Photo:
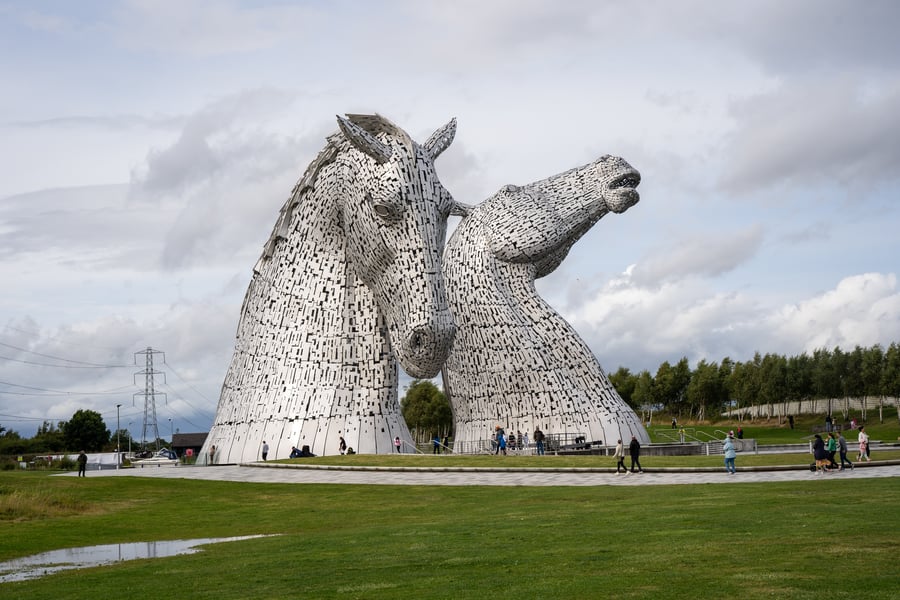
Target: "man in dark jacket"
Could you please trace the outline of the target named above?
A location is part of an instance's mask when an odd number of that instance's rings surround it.
[[[84,477],[86,473],[86,466],[88,458],[83,449],[79,455],[77,459],[78,471],[78,477]]]
[[[643,473],[643,471],[639,461],[640,451],[640,444],[633,434],[631,441],[629,445],[629,449],[631,460],[631,473],[635,473],[635,465],[637,468],[639,473]]]

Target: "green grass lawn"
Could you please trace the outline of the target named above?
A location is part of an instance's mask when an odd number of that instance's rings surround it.
[[[570,469],[574,468],[614,470],[616,461],[612,456],[592,455],[547,455],[543,456],[523,455],[454,455],[409,454],[401,456],[391,455],[369,455],[331,456],[300,459],[287,459],[274,462],[293,464],[364,467],[369,466],[411,468],[461,468]],[[724,457],[720,454],[709,456],[641,456],[641,464],[645,469],[668,468],[722,467]],[[736,463],[738,467],[759,466],[807,466],[813,459],[811,453],[768,454],[739,453]],[[900,449],[873,451],[873,460],[900,460]],[[856,462],[856,452],[851,452],[848,456],[852,462]],[[626,457],[626,464],[630,464],[630,459]]]
[[[812,427],[824,427],[824,415],[798,415],[795,419],[795,427],[792,431],[787,423],[779,424],[777,418],[738,421],[734,420],[721,421],[712,424],[706,423],[697,424],[688,422],[679,423],[679,428],[684,427],[686,433],[704,441],[708,439],[705,435],[696,435],[697,431],[721,440],[729,430],[737,431],[738,427],[744,427],[744,438],[755,439],[760,445],[801,443],[807,441],[813,434]],[[887,442],[900,440],[900,425],[894,409],[885,409],[884,423],[880,423],[877,418],[877,410],[869,410],[866,430],[871,439]],[[670,419],[656,419],[648,430],[654,443],[669,443],[678,439],[678,431],[671,428]],[[858,431],[845,431],[844,434],[848,441],[856,442]],[[861,416],[855,411],[850,415],[862,423]],[[844,422],[842,416],[836,416],[836,421]]]
[[[1,472],[0,477],[0,561],[57,548],[121,542],[269,534],[280,536],[208,546],[201,554],[137,561],[52,575],[39,580],[0,584],[0,597],[38,599],[129,597],[210,599],[353,598],[483,598],[499,595],[518,598],[893,598],[900,586],[896,557],[900,515],[900,480],[819,478],[793,483],[615,487],[466,487],[290,485],[110,477],[53,477],[40,473]]]

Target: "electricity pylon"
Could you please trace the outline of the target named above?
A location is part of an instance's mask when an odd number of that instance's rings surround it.
[[[155,375],[163,375],[163,383],[165,383],[165,372],[153,370],[153,355],[162,353],[165,362],[164,352],[156,351],[149,347],[145,350],[135,353],[135,362],[137,366],[137,355],[145,355],[145,369],[135,373],[135,385],[137,385],[136,379],[138,375],[144,375],[144,391],[134,393],[133,400],[134,405],[134,397],[143,396],[144,402],[144,411],[141,441],[141,450],[146,449],[148,429],[152,434],[156,445],[156,450],[160,450],[159,439],[159,434],[156,413],[156,396],[162,396],[167,404],[166,393],[155,392]]]

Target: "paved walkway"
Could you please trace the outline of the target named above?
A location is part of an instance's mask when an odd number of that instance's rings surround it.
[[[289,465],[273,463],[253,463],[248,465],[207,467],[189,466],[169,466],[90,471],[88,477],[104,476],[169,478],[287,484],[318,483],[336,484],[457,486],[470,485],[497,486],[618,486],[764,482],[900,477],[900,464],[869,465],[851,470],[818,475],[806,470],[738,470],[737,475],[729,476],[722,470],[668,470],[658,469],[640,474],[617,475],[601,471],[567,469],[521,470],[382,468],[377,467],[357,468]]]

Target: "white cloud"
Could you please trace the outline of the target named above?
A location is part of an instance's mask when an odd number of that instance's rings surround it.
[[[699,281],[691,279],[667,282],[657,287],[646,287],[635,281],[630,269],[611,281],[587,303],[562,312],[593,349],[604,366],[613,370],[621,364],[635,370],[646,368],[652,371],[663,360],[674,361],[686,355],[693,365],[699,360],[718,361],[727,356],[735,360],[748,360],[756,350],[791,355],[822,348],[887,345],[900,338],[900,298],[895,274],[870,273],[843,278],[833,289],[788,305],[769,305],[742,292],[718,292]]]
[[[879,343],[886,345],[900,338],[900,295],[895,274],[867,273],[842,279],[835,288],[817,296],[781,308],[767,318],[763,326],[781,344],[798,344],[803,351],[810,352],[818,348],[831,348],[838,346],[844,349],[850,349],[857,345],[870,346]]]

